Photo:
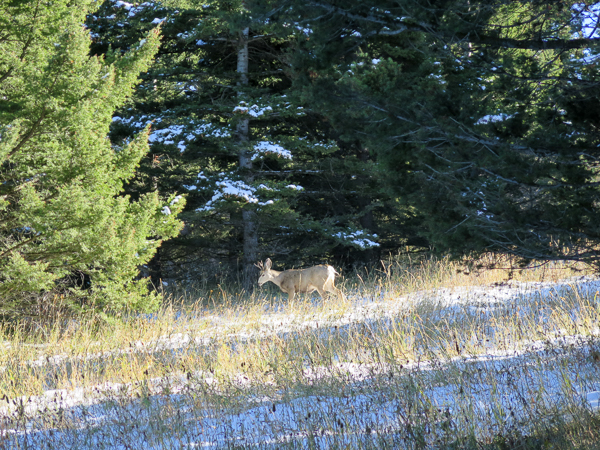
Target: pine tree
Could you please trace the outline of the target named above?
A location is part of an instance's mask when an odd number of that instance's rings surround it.
[[[496,251],[518,256],[524,263],[532,259],[570,259],[599,264],[596,250],[599,236],[597,159],[599,155],[595,114],[599,82],[596,67],[598,10],[594,2],[430,1],[413,0],[390,2],[384,0],[339,2],[280,1],[280,9],[312,30],[295,65],[308,98],[335,121],[334,126],[375,152],[392,193],[411,210],[422,227],[421,235],[438,250],[459,255]],[[343,101],[348,112],[344,117],[323,91],[334,92],[337,105]]]
[[[337,252],[347,254],[349,249],[358,253],[376,245],[371,222],[362,219],[381,207],[376,199],[371,204],[361,196],[372,180],[368,166],[339,146],[334,132],[317,111],[305,109],[301,99],[291,89],[288,58],[302,30],[283,26],[250,2],[205,2],[200,6],[180,1],[134,5],[109,1],[87,21],[97,39],[93,51],[105,52],[109,45],[127,51],[134,41],[133,37],[161,22],[162,44],[152,68],[145,74],[132,103],[114,118],[111,136],[116,144],[151,121],[151,154],[143,163],[143,171],[127,187],[132,195],[156,189],[164,193],[187,192],[188,207],[183,215],[187,225],[185,235],[171,241],[162,249],[160,275],[171,273],[164,265],[174,262],[192,279],[197,276],[193,268],[216,263],[212,273],[221,271],[221,262],[228,267],[239,265],[247,286],[254,282],[251,269],[258,258],[278,255],[292,265],[323,262]],[[248,58],[247,76],[245,66],[246,45]]]
[[[124,183],[132,179],[140,160],[147,151],[147,129],[118,146],[111,146],[107,136],[113,113],[129,96],[140,72],[146,70],[158,48],[159,40],[158,30],[153,30],[123,55],[108,51],[105,58],[89,57],[90,41],[89,31],[81,25],[94,6],[94,1],[57,1],[50,3],[36,2],[5,2],[0,5],[0,28],[4,37],[0,41],[0,219],[0,317],[10,317],[43,314],[47,307],[61,302],[72,311],[93,306],[105,313],[126,308],[150,311],[158,306],[159,297],[148,294],[147,280],[136,280],[138,266],[150,260],[163,239],[177,234],[181,225],[175,216],[186,203],[175,196],[162,203],[157,195],[150,193],[134,200],[122,194]]]

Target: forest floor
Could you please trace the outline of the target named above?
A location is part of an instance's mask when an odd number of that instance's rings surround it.
[[[490,283],[485,278],[474,285],[453,282],[413,283],[389,273],[377,283],[346,283],[347,301],[305,297],[290,304],[273,290],[216,306],[169,307],[154,316],[126,318],[110,326],[64,325],[32,340],[14,332],[0,341],[0,448],[56,449],[221,448],[583,448],[596,448],[599,435],[600,373],[599,280],[591,276],[551,277],[550,281],[513,280]],[[431,269],[410,273],[410,279],[417,280],[432,274]]]

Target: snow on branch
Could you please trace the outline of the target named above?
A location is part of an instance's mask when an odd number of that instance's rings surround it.
[[[217,183],[217,188],[211,200],[207,202],[205,206],[196,209],[196,212],[200,212],[213,210],[218,202],[230,199],[247,203],[255,204],[259,206],[264,206],[274,204],[274,200],[268,200],[264,202],[260,201],[256,193],[259,190],[273,190],[262,184],[257,187],[250,186],[241,180],[232,180],[227,177]]]
[[[268,154],[276,156],[282,158],[292,160],[292,156],[291,152],[285,149],[279,145],[266,141],[262,141],[254,145],[254,149],[257,153],[254,154],[251,158],[253,161],[257,159],[262,155]]]
[[[217,183],[217,188],[211,200],[207,202],[205,206],[195,210],[198,212],[213,210],[215,206],[215,204],[221,201],[232,197],[238,200],[243,200],[249,203],[258,203],[258,199],[255,195],[255,189],[252,187],[239,180],[235,181],[228,178],[225,179]]]
[[[499,113],[501,114],[493,115],[488,115],[484,116],[474,123],[477,125],[484,124],[499,122],[512,118],[514,116],[504,113]]]
[[[156,8],[156,5],[150,2],[145,2],[141,4],[136,6],[131,3],[119,0],[114,1],[116,7],[122,8],[128,11],[128,17],[133,17],[137,14],[143,11],[146,7],[151,8]]]
[[[246,102],[242,101],[233,110],[234,114],[247,114],[253,117],[258,117],[274,110],[271,106],[261,107],[255,104],[248,107]]]
[[[364,250],[369,248],[378,247],[380,244],[374,241],[378,236],[375,234],[371,235],[361,230],[351,231],[353,230],[348,229],[348,231],[341,231],[334,234],[333,233],[333,237],[341,241],[345,244],[350,244]]]
[[[269,191],[272,193],[281,193],[283,196],[290,194],[288,190],[287,194],[285,189],[298,192],[305,189],[300,186],[291,184],[286,186],[280,186],[276,188],[261,183],[257,186],[251,186],[241,180],[234,180],[222,173],[218,175],[226,177],[216,182],[216,188],[212,197],[203,207],[196,209],[196,212],[202,212],[214,210],[219,202],[229,200],[233,200],[242,203],[254,204],[259,206],[273,205],[278,199],[270,199],[262,202],[259,197],[260,191]],[[209,179],[202,171],[198,175],[198,181],[208,181]],[[198,189],[196,185],[182,186],[190,191]]]
[[[155,128],[162,120],[161,116],[156,117],[149,115],[144,115],[140,117],[132,116],[128,118],[124,118],[117,116],[113,117],[113,122],[122,124],[136,129],[140,129],[144,127],[149,123],[153,124],[148,140],[150,144],[178,145],[177,146],[181,152],[185,151],[188,143],[200,137],[211,138],[219,138],[230,137],[231,133],[227,128],[213,124],[209,122],[203,123],[196,123],[193,121],[187,124],[173,124],[167,127],[159,129]]]

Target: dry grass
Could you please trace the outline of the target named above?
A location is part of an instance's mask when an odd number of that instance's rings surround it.
[[[379,332],[375,338],[367,323],[358,329],[349,329],[342,343],[333,338],[328,346],[339,345],[339,349],[331,350],[318,359],[328,359],[332,354],[363,355],[365,346],[363,342],[376,339],[380,346],[391,348],[389,354],[400,354],[411,360],[424,356],[416,353],[416,341],[438,338],[450,355],[460,332],[460,342],[471,342],[466,336],[481,335],[484,325],[475,317],[464,316],[459,323],[439,323],[434,327],[428,322],[440,305],[424,302],[398,312],[398,299],[411,293],[464,286],[482,286],[514,281],[556,281],[570,274],[570,267],[558,264],[545,265],[535,269],[515,271],[511,275],[507,269],[466,274],[461,264],[445,261],[426,261],[416,262],[406,259],[383,263],[382,268],[355,275],[341,284],[350,299],[341,301],[331,296],[325,301],[307,296],[300,297],[292,304],[275,288],[244,297],[223,289],[194,300],[187,298],[172,299],[167,306],[153,316],[119,318],[110,323],[87,319],[41,327],[38,332],[23,332],[20,327],[0,328],[0,338],[3,348],[0,358],[0,367],[4,368],[0,377],[0,398],[36,395],[51,387],[57,389],[92,386],[105,382],[124,383],[161,376],[171,372],[160,354],[170,341],[182,335],[181,347],[209,336],[214,342],[210,348],[219,347],[215,365],[212,351],[208,357],[210,368],[217,366],[220,373],[237,373],[239,365],[246,359],[256,360],[256,352],[268,360],[262,366],[285,360],[282,355],[295,353],[285,346],[302,344],[301,340],[279,343],[274,354],[262,352],[262,338],[256,337],[243,343],[244,353],[239,343],[227,356],[228,336],[242,336],[259,332],[267,335],[266,339],[277,339],[277,315],[290,331],[300,325],[316,327],[341,319],[351,311],[352,302],[379,300],[377,315],[383,310],[396,310],[397,315],[384,336]],[[505,317],[491,319],[503,321],[503,326],[494,325],[497,334],[513,335],[515,330],[527,329],[531,338],[542,338],[546,334],[537,332],[536,324],[526,323],[529,318],[510,314]],[[183,351],[168,365],[198,367],[197,356],[193,350],[191,363]],[[559,302],[552,320],[561,324],[566,312]],[[53,367],[63,365],[64,361],[72,361],[71,370],[55,372]],[[312,352],[310,340],[299,353]],[[271,319],[275,331],[268,334],[268,327]],[[51,371],[53,382],[49,383],[47,371]],[[518,317],[519,323],[510,323]],[[102,361],[100,371],[97,361]],[[428,348],[434,344],[423,344]]]
[[[259,291],[248,297],[223,289],[203,292],[204,297],[183,296],[172,300],[156,315],[149,317],[123,316],[109,323],[88,319],[54,324],[26,334],[21,327],[0,328],[0,416],[6,415],[0,426],[0,449],[2,445],[2,429],[60,430],[67,436],[91,425],[76,414],[57,425],[57,408],[40,411],[38,399],[50,390],[76,391],[81,398],[100,398],[119,427],[110,428],[116,439],[143,425],[135,420],[147,414],[158,428],[145,432],[162,441],[154,448],[179,448],[169,436],[173,433],[190,436],[200,432],[189,423],[201,417],[227,417],[265,404],[275,412],[276,404],[285,405],[289,423],[299,423],[303,431],[284,445],[324,448],[346,442],[367,448],[423,447],[437,441],[440,446],[452,443],[463,449],[481,442],[479,431],[470,429],[468,424],[476,422],[479,412],[468,400],[481,390],[494,390],[499,376],[509,376],[494,364],[462,365],[454,362],[494,352],[526,352],[533,342],[553,342],[557,337],[579,335],[586,343],[573,348],[585,360],[594,360],[599,311],[596,299],[574,290],[547,294],[531,301],[483,308],[477,303],[477,286],[504,285],[518,286],[519,282],[554,282],[572,275],[572,269],[556,262],[528,270],[467,271],[460,264],[447,261],[411,261],[408,257],[382,262],[381,267],[354,275],[337,284],[349,295],[346,302],[331,297],[324,302],[304,295],[291,304],[274,289]],[[517,438],[519,428],[528,439],[545,431],[541,428],[511,425],[499,416],[507,414],[504,398],[498,397],[486,422],[499,441]],[[561,349],[556,355],[536,354],[522,367],[514,367],[515,377],[544,371],[550,360],[570,364]],[[541,404],[527,412],[527,416],[564,417],[565,409],[572,414],[583,414],[581,408],[567,401],[558,415],[551,405]],[[473,290],[473,300],[467,299],[452,309],[441,301],[436,289],[450,293],[466,286]],[[449,402],[462,407],[446,411],[422,393],[452,385]],[[342,399],[362,399],[351,406],[359,408],[363,400],[382,406],[383,411],[371,416],[350,411]],[[575,433],[572,421],[557,423],[547,433]],[[543,382],[529,385],[531,398],[542,398]],[[322,397],[328,401],[317,401],[312,417],[307,418],[306,402]],[[392,423],[385,410],[393,400],[395,417]],[[582,424],[592,424],[596,418],[588,414]],[[184,403],[187,417],[177,420],[182,408]],[[572,373],[565,368],[564,376],[567,381]],[[577,428],[577,435],[590,431]],[[256,426],[270,423],[266,418]]]

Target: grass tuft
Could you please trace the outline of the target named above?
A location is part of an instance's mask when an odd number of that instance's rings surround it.
[[[124,315],[108,323],[90,316],[31,327],[30,323],[0,327],[0,447],[68,448],[130,448],[142,443],[149,448],[189,448],[194,446],[248,448],[598,448],[598,417],[585,396],[597,391],[600,365],[598,283],[578,268],[555,262],[524,270],[501,269],[478,271],[450,260],[414,260],[407,256],[381,262],[381,266],[352,274],[337,282],[347,295],[347,300],[300,296],[292,302],[275,289],[262,289],[243,295],[231,288],[173,290],[160,312],[150,316]],[[555,447],[556,443],[573,442],[573,447]]]

